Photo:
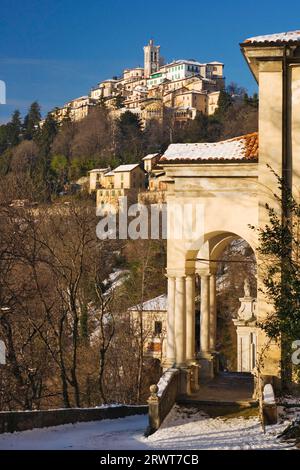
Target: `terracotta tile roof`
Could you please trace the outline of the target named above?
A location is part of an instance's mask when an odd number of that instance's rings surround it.
[[[244,161],[255,162],[258,160],[258,133],[257,132],[214,143],[175,144],[171,144],[161,158],[160,161],[164,163],[181,162],[219,162],[246,162]]]
[[[292,31],[288,32],[271,34],[258,36],[249,38],[245,40],[242,44],[249,45],[249,44],[258,45],[272,45],[289,44],[293,44],[300,43],[300,30],[295,30],[297,31]]]
[[[245,158],[248,159],[253,159],[258,160],[259,143],[259,139],[258,132],[253,132],[255,133],[248,134],[243,136],[245,144],[246,150]]]

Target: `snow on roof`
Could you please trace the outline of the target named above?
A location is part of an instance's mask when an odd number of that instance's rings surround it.
[[[183,95],[192,93],[197,94],[206,95],[208,94],[207,90],[200,90],[202,91],[198,90],[190,89],[188,90],[187,90],[181,93],[180,95]]]
[[[137,70],[142,70],[145,68],[138,66],[137,67],[129,68],[124,69],[124,72],[127,72]]]
[[[160,154],[158,153],[152,153],[154,154],[149,154],[141,159],[144,161],[145,160],[150,160],[154,158]]]
[[[109,168],[101,168],[97,169],[93,169],[89,171],[89,173],[98,172],[105,172],[109,170]]]
[[[140,165],[137,163],[135,164],[127,164],[121,165],[114,169],[114,172],[129,172],[133,170],[134,169]]]
[[[201,63],[195,60],[190,60],[192,59],[187,60],[181,59],[180,60],[176,60],[171,62],[172,63],[166,64],[161,68],[165,67],[169,67],[181,64],[185,64],[192,65],[200,66],[207,65],[202,63]]]
[[[272,44],[291,43],[295,43],[300,42],[300,30],[295,30],[297,31],[294,31],[279,33],[264,35],[253,37],[251,37],[245,40],[243,44],[251,43],[256,44]]]
[[[143,304],[134,306],[129,309],[131,310],[154,311],[166,311],[167,309],[167,294],[163,294],[159,296],[144,302]]]
[[[258,132],[223,141],[215,143],[204,143],[182,144],[171,144],[161,158],[162,161],[187,160],[201,161],[214,160],[250,160],[248,159],[256,160],[258,157]]]
[[[75,101],[84,100],[89,98],[89,96],[85,95],[83,96],[81,96],[72,100],[71,101],[71,102]]]
[[[146,86],[138,85],[134,88],[135,91],[140,92],[147,92],[148,90]]]

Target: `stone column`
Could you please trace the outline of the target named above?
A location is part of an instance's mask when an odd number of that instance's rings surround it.
[[[210,286],[209,288],[210,280],[210,274],[201,274],[201,301],[200,324],[200,353],[201,357],[205,357],[209,354],[210,344]]]
[[[212,273],[210,277],[210,349],[213,353],[214,352],[216,348],[216,342],[217,324],[217,320],[216,299],[216,274]]]
[[[192,362],[195,358],[195,275],[188,275],[186,278],[186,357],[188,362]]]
[[[169,368],[174,365],[176,357],[175,352],[175,278],[168,275],[168,301],[167,324],[167,335],[166,342],[167,340],[166,355],[166,364]]]
[[[180,367],[186,365],[186,306],[185,283],[185,276],[176,277],[175,292],[175,332],[176,354],[176,366]]]

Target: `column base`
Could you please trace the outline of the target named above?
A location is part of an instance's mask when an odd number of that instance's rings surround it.
[[[176,367],[175,362],[175,357],[174,359],[170,358],[164,358],[161,364],[162,369],[165,370]]]
[[[188,366],[187,362],[183,362],[185,363],[175,363],[174,366],[176,368],[182,369],[186,369]]]
[[[186,366],[184,368],[184,366],[180,368],[179,391],[178,389],[179,395],[180,396],[182,397],[191,395],[193,391],[192,388],[192,379],[191,368]]]
[[[214,358],[211,354],[207,353],[208,354],[203,354],[199,357],[198,362],[200,366],[200,380],[203,379],[207,380],[208,379],[212,379],[214,376]]]
[[[189,363],[189,367],[191,372],[190,378],[191,388],[191,392],[193,393],[198,391],[199,389],[199,383],[200,369],[201,367],[199,363],[195,360],[194,360]]]

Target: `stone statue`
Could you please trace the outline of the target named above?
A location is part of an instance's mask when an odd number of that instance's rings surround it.
[[[247,297],[251,297],[250,287],[250,283],[248,278],[245,278],[244,283],[244,296]]]

